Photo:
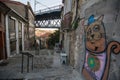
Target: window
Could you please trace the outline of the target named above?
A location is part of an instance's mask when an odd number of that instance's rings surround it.
[[[22,24],[23,23],[19,22],[19,32],[23,31],[22,30]]]
[[[8,22],[9,26],[10,39],[15,39],[16,37],[15,38],[16,34],[15,36],[16,31],[15,28],[16,30],[15,25],[15,20],[10,17],[9,18],[9,24]]]
[[[18,28],[19,32],[19,38],[22,38],[22,24],[19,20]]]
[[[15,30],[15,20],[11,18],[9,18],[9,30],[10,32],[14,32]]]

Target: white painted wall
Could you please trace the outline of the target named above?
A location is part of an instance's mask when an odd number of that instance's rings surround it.
[[[22,51],[24,51],[24,25],[26,24],[22,23]]]
[[[8,24],[8,19],[9,19],[7,14],[5,18],[6,22],[5,20],[6,28],[6,47],[7,53],[7,57],[10,57],[10,43],[9,37],[9,33],[8,29],[9,31]]]
[[[18,25],[18,21],[19,20],[15,19],[15,23],[16,31],[16,53],[19,54],[19,36]]]

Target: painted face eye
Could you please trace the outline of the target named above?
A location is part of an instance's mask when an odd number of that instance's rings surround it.
[[[96,32],[100,30],[100,28],[97,24],[96,26],[94,26],[93,30]]]

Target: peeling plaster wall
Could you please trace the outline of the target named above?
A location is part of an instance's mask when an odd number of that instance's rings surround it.
[[[70,39],[70,65],[81,73],[82,71],[82,67],[84,60],[85,46],[84,42],[85,44],[84,40],[85,42],[84,37],[84,24],[83,26],[84,21],[85,20],[81,19],[80,20],[78,23],[78,28],[77,26],[76,30],[73,30],[69,33],[71,33],[70,36],[71,34]],[[80,17],[81,11],[80,13],[81,10],[80,5],[81,7],[82,0],[79,1],[79,3],[76,2],[78,1],[74,0],[72,2],[72,11],[73,15],[72,22],[72,24],[74,20],[79,17],[80,19]],[[77,4],[78,4],[78,8],[77,9]]]
[[[85,21],[84,25],[87,25],[88,23],[88,18],[92,15],[96,16],[95,17],[95,19],[96,19],[102,15],[104,15],[103,21],[105,29],[106,35],[105,33],[106,37],[106,46],[107,46],[105,50],[106,52],[108,47],[109,47],[108,43],[111,41],[118,41],[120,44],[120,26],[119,28],[120,22],[119,23],[120,19],[120,1],[118,0],[113,0],[115,1],[111,0],[82,0],[80,11],[80,15],[81,19],[83,17],[85,17]],[[108,75],[107,79],[112,80],[119,80],[120,78],[120,62],[119,64],[120,51],[118,55],[113,54],[112,50],[111,52],[111,55],[110,64],[107,75]],[[84,39],[86,38],[84,35]],[[105,67],[106,69],[107,64]],[[105,72],[104,70],[103,75]],[[84,51],[83,55],[85,53]],[[119,48],[120,50],[120,47],[118,47]],[[84,58],[85,60],[85,57]]]
[[[74,52],[75,54],[75,43],[76,39],[75,35],[75,31],[71,31],[73,32],[70,32],[70,49],[69,53],[70,51],[69,55],[70,53],[69,58],[69,62],[72,67],[74,67],[75,61],[74,55],[75,57]]]
[[[69,45],[69,61],[71,66],[76,69],[82,74],[84,75],[84,76],[87,80],[91,79],[102,80],[120,80],[120,65],[119,61],[120,55],[120,26],[119,28],[120,22],[120,1],[118,0],[79,0],[79,3],[75,2],[78,0],[72,0],[72,10],[71,10],[73,15],[72,16],[72,21],[71,25],[75,20],[77,18],[79,18],[78,25],[76,29],[75,30],[71,30],[68,32],[69,38],[70,36]],[[101,22],[101,27],[102,25],[104,30],[102,36],[104,37],[105,41],[105,45],[100,46],[104,48],[103,53],[101,52],[98,53],[103,54],[105,54],[104,58],[102,55],[103,60],[97,56],[99,58],[94,57],[94,59],[98,59],[95,61],[97,61],[99,65],[95,64],[93,65],[89,64],[88,57],[85,55],[88,54],[87,51],[86,43],[87,39],[86,37],[88,36],[86,32],[87,32],[85,27],[86,25],[89,26],[97,20],[100,20]],[[83,74],[84,72],[84,65],[86,65],[87,63],[89,68],[90,66],[92,69],[87,71],[85,75]],[[90,19],[91,14],[92,15],[94,15],[93,19]],[[117,46],[113,48],[113,44]],[[94,52],[92,53],[97,54],[98,52]],[[88,50],[88,52],[92,52],[90,51]],[[96,35],[98,33],[97,31]],[[98,42],[97,42],[98,44],[100,43]],[[116,50],[113,49],[116,48]],[[67,43],[67,38],[66,41]],[[117,55],[116,53],[117,50]],[[78,3],[78,7],[77,5]],[[92,47],[91,45],[90,47]],[[97,72],[98,70],[98,74]],[[105,64],[102,64],[103,63]]]
[[[104,28],[105,28],[105,33],[104,35],[106,36],[105,39],[106,40],[105,51],[107,55],[104,59],[108,59],[106,57],[110,56],[110,60],[106,60],[105,63],[106,65],[104,66],[103,73],[100,73],[104,75],[105,74],[106,79],[113,80],[119,80],[120,78],[119,73],[120,75],[120,65],[119,61],[120,53],[120,48],[118,45],[118,55],[116,55],[112,52],[112,48],[111,51],[110,50],[111,54],[112,55],[108,55],[108,50],[107,50],[110,45],[110,43],[117,41],[119,46],[120,44],[120,26],[119,28],[120,22],[120,1],[118,0],[85,0],[79,0],[79,4],[77,9],[76,8],[77,5],[76,0],[73,0],[72,3],[72,11],[73,15],[72,22],[75,20],[75,16],[78,15],[76,16],[80,18],[80,21],[78,23],[78,27],[73,31],[71,31],[69,32],[70,36],[70,53],[69,51],[70,57],[69,55],[70,61],[70,65],[71,65],[76,69],[82,74],[83,74],[82,69],[83,71],[83,66],[85,62],[86,52],[86,40],[85,29],[85,25],[88,25],[89,21],[88,20],[91,15],[94,15],[95,20],[96,20],[101,16],[103,15],[105,17],[102,20]],[[107,61],[110,61],[110,65],[107,64]],[[89,75],[90,73],[87,75],[88,79],[90,79]],[[108,69],[108,72],[105,72],[105,69]],[[100,75],[99,78],[103,79],[102,75],[101,77]],[[77,15],[75,10],[78,10]],[[91,79],[95,79],[95,77]],[[98,78],[97,80],[99,80]]]

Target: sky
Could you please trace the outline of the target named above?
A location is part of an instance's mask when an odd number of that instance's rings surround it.
[[[57,6],[58,5],[62,5],[62,0],[14,0],[14,1],[18,1],[23,3],[26,4],[27,4],[27,1],[29,1],[34,12],[35,11],[36,11],[47,8],[48,7]],[[35,1],[36,1],[36,6],[34,6]],[[34,11],[34,9],[35,9],[35,10]]]

